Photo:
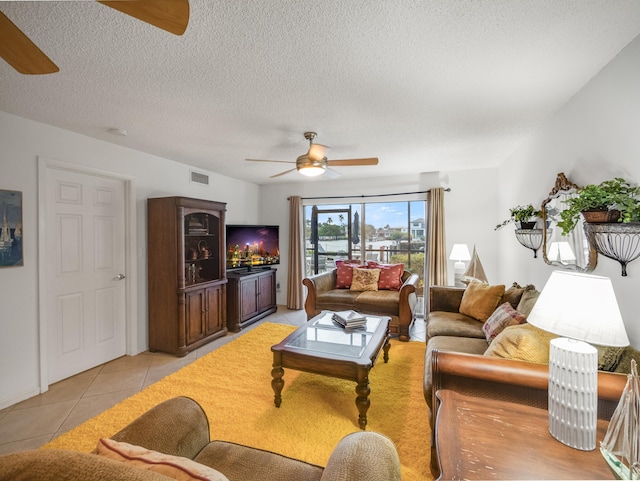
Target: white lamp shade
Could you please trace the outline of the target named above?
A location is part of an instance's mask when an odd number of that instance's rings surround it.
[[[554,271],[547,282],[527,319],[529,323],[541,329],[558,335],[599,345],[610,346],[628,346],[629,342],[610,278],[567,271]]]
[[[449,258],[450,260],[461,261],[467,261],[471,259],[471,256],[467,244],[454,244]]]

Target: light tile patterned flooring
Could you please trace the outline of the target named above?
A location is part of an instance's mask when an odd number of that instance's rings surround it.
[[[264,322],[281,323],[297,326],[306,322],[305,310],[297,311],[280,306],[277,312],[252,325],[239,333],[231,333],[225,337],[216,340],[181,358],[166,354],[145,352],[135,356],[125,356],[51,385],[47,392],[16,404],[0,411],[0,455],[40,447],[49,441],[138,392],[142,389],[194,361]],[[424,342],[426,332],[424,320],[418,317],[412,326],[411,335],[412,340]]]

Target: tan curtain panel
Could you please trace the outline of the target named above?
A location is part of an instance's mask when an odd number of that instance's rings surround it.
[[[429,255],[428,284],[427,288],[434,285],[448,285],[447,263],[446,242],[445,227],[444,188],[432,188],[429,193],[428,204],[428,218],[429,228],[428,253]],[[428,296],[428,289],[425,293],[425,300]]]
[[[304,308],[303,284],[302,286],[304,253],[303,248],[304,243],[303,238],[304,233],[303,226],[303,220],[302,199],[298,196],[290,196],[290,202],[289,225],[289,247],[288,270],[287,299],[287,308],[298,310]]]

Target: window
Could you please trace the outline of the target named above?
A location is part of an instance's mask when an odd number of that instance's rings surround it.
[[[420,276],[419,286],[423,285],[426,245],[426,202],[421,201],[382,202],[330,205],[305,205],[306,276],[335,268],[335,261],[340,259],[373,260],[384,263],[403,263],[406,269]]]

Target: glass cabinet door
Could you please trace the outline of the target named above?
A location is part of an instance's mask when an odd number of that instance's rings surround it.
[[[218,280],[222,277],[221,262],[219,257],[220,235],[220,218],[208,212],[189,212],[184,217],[184,245],[185,287],[209,281]]]

